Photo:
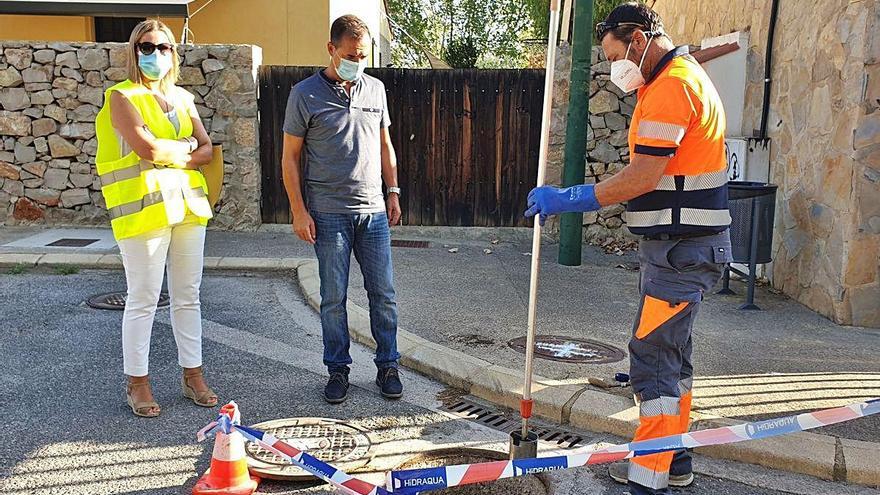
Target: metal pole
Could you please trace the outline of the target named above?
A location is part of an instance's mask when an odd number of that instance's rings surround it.
[[[532,405],[531,393],[534,355],[536,310],[539,268],[540,264],[541,228],[539,216],[534,217],[528,314],[527,336],[524,385],[521,405],[522,427],[522,440],[528,439],[528,420],[531,415]],[[538,187],[544,185],[550,136],[550,121],[552,105],[553,86],[556,52],[556,42],[559,24],[559,0],[551,0],[550,23],[546,59],[545,83],[537,182]]]
[[[572,35],[572,55],[569,104],[566,130],[565,159],[563,173],[563,186],[567,187],[584,183],[587,145],[587,130],[589,118],[589,103],[593,30],[593,0],[577,0],[574,6],[574,23]],[[560,226],[560,243],[558,260],[560,264],[570,266],[580,266],[582,257],[582,247],[583,215],[578,212],[561,215]]]
[[[749,254],[749,267],[747,293],[747,299],[745,304],[739,308],[743,310],[761,310],[754,302],[755,285],[756,281],[757,259],[759,223],[758,206],[758,198],[756,197],[751,199],[751,232]]]

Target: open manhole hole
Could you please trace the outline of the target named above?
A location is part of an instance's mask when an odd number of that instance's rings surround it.
[[[325,462],[330,463],[346,472],[353,471],[366,465],[370,460],[368,456],[371,444],[365,430],[340,421],[326,418],[285,418],[257,424],[252,426],[271,434],[277,438],[296,447]],[[261,477],[278,480],[303,481],[315,479],[312,475],[292,465],[285,459],[249,441],[246,446],[248,465],[252,472]]]
[[[391,242],[391,247],[410,248],[427,248],[431,245],[426,241],[393,239]]]
[[[76,248],[81,247],[85,247],[95,243],[99,241],[99,239],[90,239],[68,238],[63,238],[45,245],[48,247],[72,247]]]
[[[622,350],[610,345],[595,341],[568,337],[545,335],[537,335],[535,343],[535,357],[566,363],[576,363],[599,364],[616,362],[622,360],[626,355]],[[525,354],[526,342],[526,337],[519,337],[508,342],[509,347]]]
[[[461,495],[550,495],[550,484],[548,476],[543,474],[503,479],[491,482],[449,488],[430,492],[434,494]],[[508,454],[489,450],[479,449],[454,448],[437,450],[423,453],[411,458],[396,468],[399,470],[424,468],[508,460]]]
[[[124,310],[127,294],[126,292],[115,292],[92,296],[85,301],[91,308],[106,310]],[[170,303],[170,298],[167,292],[162,292],[159,298],[158,307],[167,307]]]

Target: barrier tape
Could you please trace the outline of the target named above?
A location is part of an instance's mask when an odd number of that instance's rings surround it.
[[[458,465],[442,467],[394,471],[388,472],[388,489],[358,479],[262,431],[237,424],[225,414],[220,414],[217,420],[210,423],[196,435],[202,441],[217,428],[226,433],[238,431],[247,439],[276,454],[348,495],[362,495],[417,494],[422,492],[584,466],[606,463],[665,452],[769,438],[835,424],[880,413],[880,398],[861,403],[785,417],[771,419],[610,446],[597,451],[558,456]]]
[[[704,430],[611,446],[594,452],[579,453],[562,456],[522,459],[409,470],[391,471],[388,476],[388,488],[392,493],[405,495],[458,486],[584,466],[590,464],[600,464],[664,452],[762,439],[813,429],[880,413],[880,398],[869,401],[831,409],[725,427]]]

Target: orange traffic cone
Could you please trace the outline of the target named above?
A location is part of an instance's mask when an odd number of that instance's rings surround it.
[[[259,478],[250,476],[245,457],[245,440],[237,430],[227,434],[218,429],[216,434],[211,464],[210,468],[197,483],[193,489],[193,495],[250,495],[257,489]],[[233,424],[240,424],[240,415],[236,403],[231,402],[221,408],[221,414],[226,414]]]

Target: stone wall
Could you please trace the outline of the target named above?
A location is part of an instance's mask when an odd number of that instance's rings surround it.
[[[126,45],[117,43],[22,43],[2,41],[0,45],[0,200],[0,219],[6,224],[40,223],[47,224],[105,225],[109,223],[94,164],[97,147],[94,120],[103,103],[104,90],[125,78]],[[224,186],[213,225],[220,228],[253,229],[260,224],[260,194],[261,174],[258,151],[256,70],[261,58],[261,48],[245,45],[180,46],[183,60],[179,84],[194,94],[201,115],[214,143],[223,145],[225,166]]]
[[[587,159],[584,182],[590,184],[606,179],[623,168],[629,162],[628,130],[636,100],[635,94],[625,96],[610,80],[610,65],[599,47],[593,47],[591,60],[590,105],[590,116],[588,128]],[[551,184],[561,184],[570,84],[571,46],[564,43],[558,48],[557,56],[549,158],[548,163],[547,182]],[[623,219],[624,206],[615,205],[604,209],[584,215],[584,239],[589,242],[605,242],[610,238],[619,240],[631,238]],[[555,222],[550,225],[549,232],[555,232],[558,228]]]
[[[773,284],[802,303],[840,323],[880,327],[880,143],[880,23],[877,2],[830,0],[804,6],[797,2],[780,2],[773,57],[771,100],[768,129],[771,140],[771,180],[779,185],[774,246]],[[771,3],[755,0],[659,0],[654,7],[667,23],[667,30],[677,44],[697,44],[704,38],[739,30],[750,30],[749,67],[743,130],[759,128],[763,90],[764,59]]]

